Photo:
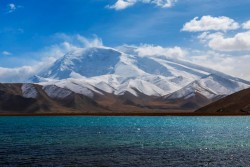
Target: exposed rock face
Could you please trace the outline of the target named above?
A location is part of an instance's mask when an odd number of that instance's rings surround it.
[[[37,98],[38,94],[38,93],[34,85],[32,84],[30,84],[26,83],[28,84],[23,84],[21,88],[22,89],[22,93],[23,97],[28,98]]]

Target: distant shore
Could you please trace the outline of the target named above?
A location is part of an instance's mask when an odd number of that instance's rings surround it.
[[[193,113],[188,112],[190,113],[59,113],[61,114],[55,113],[44,113],[30,114],[24,113],[26,114],[15,113],[11,114],[7,113],[0,114],[0,116],[250,116],[250,114],[242,113],[231,113],[227,114],[215,113],[199,113],[191,112]]]

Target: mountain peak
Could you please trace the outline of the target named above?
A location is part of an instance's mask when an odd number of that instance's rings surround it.
[[[33,81],[43,82],[47,84],[57,84],[57,86],[66,87],[71,90],[81,92],[86,95],[86,93],[76,90],[76,88],[87,90],[88,94],[91,92],[102,93],[97,90],[118,95],[122,95],[124,91],[137,96],[137,92],[149,96],[156,96],[160,97],[165,95],[169,98],[179,98],[195,96],[197,93],[209,99],[230,94],[250,86],[249,82],[222,73],[217,71],[181,60],[164,56],[140,56],[133,51],[137,48],[126,46],[114,49],[106,47],[95,47],[79,49],[70,52],[63,57],[59,59],[48,69],[39,74],[33,78]]]
[[[109,48],[101,48],[93,47],[91,48],[81,49],[70,52],[63,57],[58,60],[46,71],[40,74],[40,76],[46,78],[63,79],[70,78],[72,73],[76,73],[86,77],[90,77],[114,73],[114,69],[116,64],[118,63],[120,59],[121,53],[113,49]]]

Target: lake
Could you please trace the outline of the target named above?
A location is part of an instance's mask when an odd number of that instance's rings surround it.
[[[247,166],[250,164],[250,117],[163,117],[111,117],[61,116],[57,117],[50,116],[34,117],[0,117],[0,166],[96,166],[140,166],[144,167],[151,166]]]

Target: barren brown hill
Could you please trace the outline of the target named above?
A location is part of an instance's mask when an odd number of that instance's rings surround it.
[[[250,89],[246,89],[244,90],[243,90],[228,96],[217,101],[199,109],[196,111],[195,111],[196,113],[205,114],[232,115],[243,115],[250,114]]]
[[[70,93],[61,98],[53,97],[49,96],[43,89],[41,85],[29,84],[35,90],[37,94],[35,98],[29,97],[24,97],[24,92],[22,92],[22,84],[0,84],[0,114],[10,114],[8,115],[17,114],[55,114],[62,113],[60,114],[81,113],[87,113],[92,111],[99,112],[107,111],[96,103],[96,102],[89,98],[84,96],[62,88],[56,87],[55,91],[61,92],[66,91]]]
[[[187,99],[183,99],[169,100],[163,97],[162,98],[151,96],[147,96],[137,91],[138,97],[126,91],[123,95],[116,95],[103,92],[100,94],[94,94],[92,98],[74,92],[70,90],[53,85],[43,86],[35,84],[19,84],[0,84],[0,114],[3,115],[63,115],[67,114],[92,115],[165,115],[179,113],[192,113],[194,110],[211,102],[212,101],[197,93],[196,95]]]

